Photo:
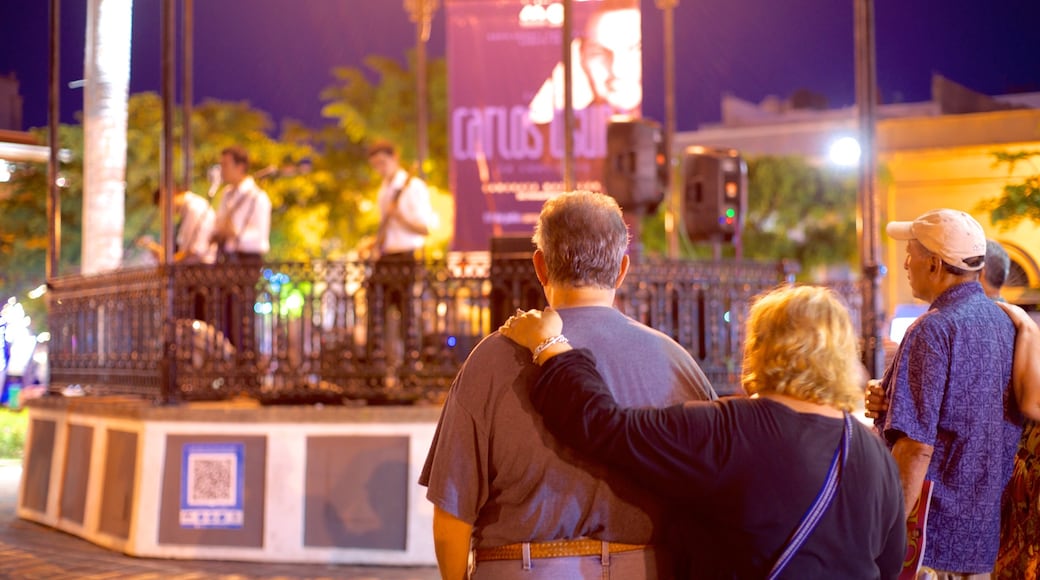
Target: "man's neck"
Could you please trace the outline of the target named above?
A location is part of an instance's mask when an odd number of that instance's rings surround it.
[[[555,309],[595,306],[614,307],[615,290],[591,287],[575,287],[569,286],[547,285],[544,289],[549,305]]]
[[[968,277],[962,277],[950,275],[941,282],[935,286],[930,300],[928,300],[929,304],[933,303],[942,295],[952,288],[972,282],[976,282],[978,280]]]

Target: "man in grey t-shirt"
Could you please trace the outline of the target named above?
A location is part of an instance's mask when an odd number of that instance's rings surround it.
[[[601,578],[607,565],[612,578],[650,578],[661,563],[651,545],[659,534],[663,506],[625,475],[582,460],[554,440],[543,428],[540,418],[531,410],[527,392],[538,372],[527,351],[494,332],[475,348],[457,376],[447,400],[419,483],[428,486],[427,498],[434,504],[434,541],[443,578],[464,578],[472,545],[475,550],[474,578]],[[589,348],[597,355],[597,365],[620,404],[627,406],[663,406],[693,399],[715,399],[713,388],[688,352],[666,336],[623,315],[613,307],[615,293],[628,270],[628,232],[616,201],[602,194],[577,192],[564,194],[545,203],[535,230],[534,266],[549,303],[563,317],[569,339],[575,346]]]

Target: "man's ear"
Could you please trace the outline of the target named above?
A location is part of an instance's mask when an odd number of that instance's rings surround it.
[[[620,266],[618,275],[614,285],[614,289],[619,289],[627,275],[630,265],[630,259],[627,254],[623,255]]]
[[[532,256],[532,262],[534,266],[535,272],[540,284],[543,286],[547,285],[548,281],[547,268],[544,255],[540,249],[535,249],[535,250]]]

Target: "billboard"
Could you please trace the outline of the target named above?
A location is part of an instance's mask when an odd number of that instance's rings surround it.
[[[450,0],[446,1],[451,187],[455,194],[455,251],[488,250],[491,237],[507,235],[530,235],[543,202],[563,191],[564,152],[562,3],[543,0]],[[602,192],[607,124],[613,115],[639,116],[642,99],[641,23],[638,0],[573,0],[571,53],[574,123],[574,174],[577,188]]]

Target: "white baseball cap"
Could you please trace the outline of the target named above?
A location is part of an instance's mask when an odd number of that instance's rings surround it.
[[[982,227],[973,217],[962,211],[947,209],[938,209],[927,212],[912,221],[893,221],[888,224],[886,230],[890,237],[897,240],[910,240],[915,239],[931,252],[937,255],[947,264],[968,271],[977,271],[983,268],[986,251],[986,238]]]

